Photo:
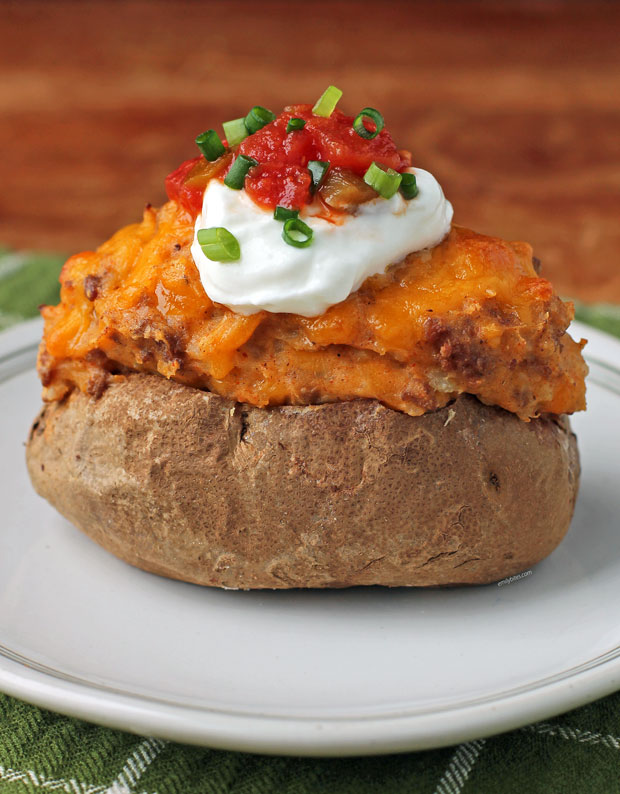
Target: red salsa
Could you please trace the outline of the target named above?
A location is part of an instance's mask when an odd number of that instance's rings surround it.
[[[354,118],[335,109],[328,118],[313,114],[311,105],[288,106],[275,120],[247,137],[237,146],[211,164],[201,156],[185,162],[166,179],[166,188],[169,199],[178,201],[194,216],[201,211],[204,190],[208,179],[215,177],[223,180],[235,157],[239,154],[254,158],[259,164],[250,169],[245,180],[245,189],[255,203],[273,210],[277,205],[299,209],[312,200],[311,190],[312,178],[307,166],[311,160],[328,161],[331,169],[345,169],[362,178],[373,161],[400,172],[411,164],[408,153],[398,151],[389,133],[385,128],[372,139],[363,138],[354,131],[353,124]],[[285,132],[290,118],[300,118],[306,122],[302,129]]]

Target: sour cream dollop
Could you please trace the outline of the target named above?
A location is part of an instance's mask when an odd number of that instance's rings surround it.
[[[426,170],[410,168],[416,176],[419,193],[414,199],[406,200],[398,193],[388,200],[381,198],[360,205],[355,214],[345,216],[342,223],[336,224],[314,214],[312,206],[306,207],[299,216],[313,229],[312,244],[304,249],[290,246],[282,238],[283,222],[274,220],[272,211],[263,209],[242,190],[230,189],[217,179],[210,180],[204,194],[202,210],[196,221],[191,253],[200,273],[201,281],[208,296],[238,313],[247,315],[262,311],[294,313],[309,317],[321,314],[330,306],[344,300],[370,276],[385,272],[388,266],[400,262],[407,254],[437,245],[449,232],[453,211],[436,179]],[[205,256],[196,238],[198,230],[212,227],[226,227],[240,243],[241,258],[233,262],[213,262]]]

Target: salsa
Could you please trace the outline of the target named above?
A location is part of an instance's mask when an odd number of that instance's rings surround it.
[[[374,137],[369,139],[358,135],[353,126],[354,118],[336,109],[327,117],[315,115],[310,104],[288,106],[274,121],[251,134],[212,163],[201,156],[187,161],[166,178],[166,189],[169,198],[178,202],[195,217],[200,212],[204,190],[209,179],[214,178],[224,179],[236,157],[241,154],[252,158],[259,163],[250,169],[245,180],[245,190],[254,202],[269,210],[281,206],[298,209],[312,201],[312,177],[307,165],[312,161],[329,162],[330,173],[341,171],[362,178],[373,162],[399,172],[411,165],[410,153],[397,149],[389,132],[384,128]],[[302,129],[286,130],[292,117],[306,122]]]

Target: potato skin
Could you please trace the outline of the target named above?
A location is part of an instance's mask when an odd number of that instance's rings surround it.
[[[510,413],[466,395],[440,410],[415,418],[370,400],[264,409],[238,403],[154,375],[132,374],[111,385],[97,401],[75,390],[64,402],[46,404],[32,427],[27,447],[28,472],[38,493],[105,549],[141,569],[198,584],[234,588],[346,587],[355,585],[420,586],[488,583],[525,570],[551,553],[568,530],[578,489],[579,463],[576,441],[565,418],[545,417],[526,423]]]

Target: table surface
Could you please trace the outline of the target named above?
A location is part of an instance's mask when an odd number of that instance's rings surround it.
[[[330,82],[344,89],[341,107],[352,114],[367,104],[381,109],[397,142],[414,153],[414,163],[435,173],[455,207],[455,221],[485,233],[532,242],[548,276],[563,294],[590,300],[620,301],[620,273],[616,257],[620,242],[620,3],[506,3],[314,2],[89,2],[0,3],[0,242],[11,246],[72,251],[95,247],[120,225],[137,220],[145,203],[164,201],[163,176],[196,151],[192,140],[201,130],[240,115],[257,102],[277,110],[291,101],[313,101]]]

